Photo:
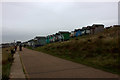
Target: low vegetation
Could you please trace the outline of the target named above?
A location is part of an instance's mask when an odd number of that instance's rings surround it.
[[[2,48],[2,80],[8,80],[9,78],[10,70],[13,60],[13,55],[11,53],[11,49],[13,49],[13,47],[8,47],[10,48]]]
[[[75,38],[69,40],[64,42],[60,42],[48,44],[42,47],[35,48],[35,50],[44,52],[61,58],[69,60],[89,66],[103,70],[117,74],[120,74],[120,69],[119,71],[120,63],[120,28],[111,28],[109,29],[104,31],[98,34],[92,35],[86,35]]]

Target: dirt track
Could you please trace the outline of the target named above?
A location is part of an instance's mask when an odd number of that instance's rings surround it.
[[[30,77],[28,78],[118,78],[118,75],[106,72],[96,69],[83,65],[69,61],[55,57],[47,54],[31,50],[24,48],[23,51],[19,52],[20,54],[25,68],[28,76]]]

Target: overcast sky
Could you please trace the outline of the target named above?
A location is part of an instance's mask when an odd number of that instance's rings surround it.
[[[91,25],[94,23],[101,23],[105,25],[106,26],[115,25],[113,24],[118,24],[118,3],[116,2],[4,2],[6,3],[2,3],[2,42],[13,42],[14,40],[18,40],[25,41],[33,38],[36,36],[44,36],[55,33],[61,30],[65,30],[70,31],[74,30],[76,28],[81,28],[86,26]]]

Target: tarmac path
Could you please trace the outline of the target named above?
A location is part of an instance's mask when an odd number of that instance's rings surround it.
[[[43,53],[24,48],[23,51],[19,51],[20,56],[26,72],[27,77],[30,78],[118,78],[118,75],[110,73],[100,70],[96,69],[80,64],[69,61],[59,58],[52,56],[48,54]]]
[[[22,65],[20,59],[18,52],[17,51],[14,55],[14,60],[11,67],[10,76],[9,74],[10,80],[14,80],[16,78],[23,78],[21,79],[25,80],[25,75],[23,71]]]

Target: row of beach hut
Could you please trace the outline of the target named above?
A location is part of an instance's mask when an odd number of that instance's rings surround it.
[[[37,47],[42,46],[46,44],[57,42],[66,41],[70,39],[71,38],[72,38],[85,35],[94,34],[101,32],[105,29],[103,24],[94,24],[91,26],[83,27],[80,29],[75,29],[75,30],[70,32],[68,31],[59,31],[58,33],[46,36],[36,36],[35,38],[28,41],[24,42],[24,46],[25,45],[33,47]]]

